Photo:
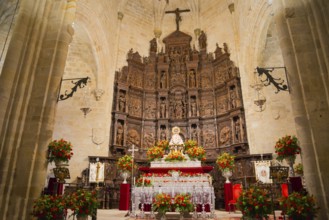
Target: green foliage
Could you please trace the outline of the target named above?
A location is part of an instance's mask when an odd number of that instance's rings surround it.
[[[242,191],[241,195],[240,196],[237,201],[237,206],[238,208],[242,213],[244,217],[258,218],[261,217],[267,217],[268,214],[271,213],[271,200],[269,195],[267,191],[263,189],[261,189],[257,187],[252,187],[250,188]]]

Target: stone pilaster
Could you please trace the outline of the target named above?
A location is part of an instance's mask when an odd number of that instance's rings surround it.
[[[319,48],[328,48],[328,42],[323,42],[319,41],[316,33],[320,33],[324,31],[319,27],[313,26],[309,19],[316,13],[321,13],[321,11],[308,11],[306,5],[298,1],[274,1],[276,25],[278,30],[278,34],[285,65],[286,65],[289,75],[292,107],[296,125],[297,133],[303,153],[302,158],[307,186],[311,194],[314,194],[321,208],[318,219],[329,219],[328,204],[328,194],[329,175],[326,171],[328,164],[327,159],[329,155],[327,147],[329,142],[329,137],[326,132],[329,130],[329,114],[327,93],[328,89],[326,81],[323,77],[322,71],[325,67],[321,61],[323,54],[319,53]]]
[[[0,111],[1,125],[0,142],[0,176],[2,177],[0,191],[0,219],[30,219],[31,215],[33,200],[39,196],[44,186],[46,174],[46,162],[47,146],[52,136],[58,91],[66,60],[68,46],[72,39],[73,29],[71,25],[74,20],[76,5],[75,0],[33,0],[35,1],[26,0],[21,2],[20,9],[1,76],[0,83],[7,86],[1,87],[0,92],[2,107]]]

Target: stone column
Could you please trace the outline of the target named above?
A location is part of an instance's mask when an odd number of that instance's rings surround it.
[[[74,31],[71,25],[74,21],[76,6],[75,0],[22,0],[16,23],[0,79],[1,86],[0,91],[0,101],[2,106],[0,112],[0,130],[0,174],[1,178],[0,193],[0,219],[31,219],[33,200],[37,198],[43,189],[46,177],[47,157],[47,145],[51,141],[57,104],[57,97],[60,83],[64,70],[69,45]]]
[[[280,1],[273,1],[275,10],[275,21],[285,65],[288,71],[292,107],[296,125],[297,135],[299,139],[303,154],[302,160],[304,165],[304,173],[306,180],[307,190],[316,197],[318,204],[321,208],[317,219],[329,219],[328,205],[329,191],[329,175],[327,171],[328,164],[327,159],[329,155],[328,147],[329,139],[328,133],[329,127],[328,93],[327,78],[328,73],[325,64],[320,61],[324,59],[323,54],[318,52],[323,48],[328,48],[328,41],[319,41],[317,33],[327,32],[325,30],[310,21],[315,14],[319,19],[326,15],[318,16],[316,14],[322,14],[321,10],[317,11],[307,10],[308,6],[318,4],[309,0],[309,5],[303,4],[304,1],[290,1],[282,0]]]

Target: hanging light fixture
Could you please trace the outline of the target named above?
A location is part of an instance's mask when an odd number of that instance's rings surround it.
[[[266,98],[263,92],[263,89],[264,85],[261,79],[257,76],[257,72],[254,72],[254,81],[252,85],[250,85],[254,90],[254,104],[256,105],[255,110],[255,111],[260,112],[264,111],[266,107]]]
[[[87,85],[85,89],[84,87],[84,91],[82,99],[82,107],[80,108],[83,113],[84,113],[84,117],[86,118],[86,115],[93,110],[91,109],[90,105],[91,107],[90,99],[91,101],[90,96],[91,94],[89,85]]]
[[[263,84],[259,82],[255,82],[251,87],[255,90],[255,93],[254,104],[257,106],[255,110],[259,112],[261,112],[265,110],[266,106],[266,98],[263,93],[263,90],[262,90],[264,86]]]

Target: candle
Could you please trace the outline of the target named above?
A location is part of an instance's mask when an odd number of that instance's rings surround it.
[[[135,185],[135,176],[133,179],[133,185]]]
[[[152,173],[152,184],[154,184],[154,175]]]
[[[144,178],[146,177],[143,177],[142,182],[142,186],[144,186]]]

